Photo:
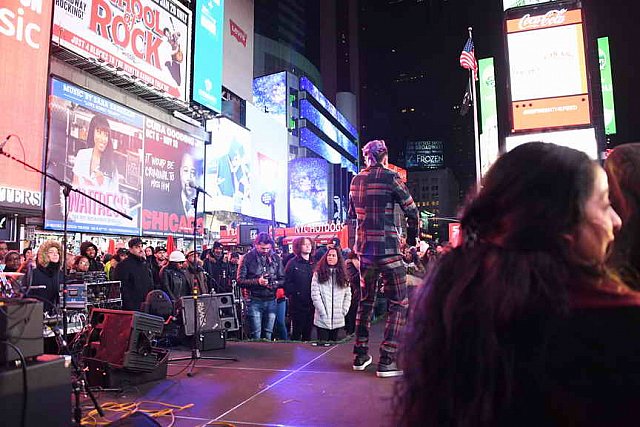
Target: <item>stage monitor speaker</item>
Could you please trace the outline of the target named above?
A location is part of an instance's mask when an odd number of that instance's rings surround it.
[[[197,317],[199,332],[202,333],[218,330],[220,329],[220,320],[218,310],[218,301],[214,295],[205,294],[198,297],[197,302]],[[185,335],[190,336],[194,335],[195,330],[193,309],[194,305],[194,297],[190,296],[185,296],[180,298],[183,308],[182,312]]]
[[[218,300],[218,316],[220,320],[220,328],[229,331],[235,331],[239,329],[239,324],[235,301],[233,293],[222,293],[213,295]]]
[[[163,332],[164,320],[160,317],[139,312],[102,309],[92,309],[90,316],[90,323],[92,330],[87,339],[84,356],[104,361],[118,368],[124,368],[135,371],[151,372],[157,367],[157,358],[152,352],[152,340]]]
[[[25,358],[30,358],[42,354],[44,350],[43,337],[43,303],[35,299],[0,299],[0,340],[9,342],[18,347]],[[0,364],[5,364],[19,359],[17,352],[10,346],[2,342],[0,342]]]
[[[65,357],[54,355],[41,355],[34,360],[26,363],[28,396],[26,412],[26,419],[22,426],[30,427],[53,426],[71,426],[71,371],[65,364]],[[22,367],[0,368],[0,425],[7,427],[21,427],[22,408],[24,391]]]

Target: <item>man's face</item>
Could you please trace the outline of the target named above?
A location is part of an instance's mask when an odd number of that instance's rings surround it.
[[[138,244],[140,245],[137,245],[130,247],[129,252],[134,255],[139,257],[143,257],[144,255],[144,249],[142,244]]]
[[[166,251],[162,250],[155,252],[156,261],[162,261],[166,260],[167,256],[166,255]]]
[[[230,263],[235,264],[239,264],[239,257],[235,256],[237,257],[231,257],[230,259]]]
[[[272,245],[267,243],[261,243],[257,245],[257,252],[261,255],[268,255],[270,252],[272,248]]]
[[[312,243],[310,239],[305,239],[301,247],[301,253],[304,254],[308,255],[311,254],[312,250]]]
[[[3,243],[0,243],[0,259],[3,259],[8,251],[8,247],[7,243]]]
[[[180,170],[180,174],[181,186],[183,192],[189,196],[193,196],[195,191],[191,186],[191,185],[195,184],[196,178],[196,171],[195,164],[193,159],[190,155],[186,154],[183,158]]]
[[[223,249],[221,247],[218,247],[214,248],[213,252],[212,252],[216,258],[217,258],[221,257],[223,253]]]
[[[94,247],[92,246],[91,246],[86,249],[86,254],[89,259],[91,259],[95,258],[96,254],[96,251]]]

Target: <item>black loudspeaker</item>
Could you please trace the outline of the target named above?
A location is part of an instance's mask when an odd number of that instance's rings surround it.
[[[196,317],[198,322],[199,333],[204,333],[219,330],[221,326],[218,310],[218,301],[214,295],[202,295],[197,298],[197,313]],[[182,312],[185,335],[190,336],[194,335],[195,328],[193,306],[194,308],[194,297],[190,296],[181,297],[181,303],[183,308]]]
[[[43,303],[34,299],[0,299],[0,341],[7,341],[18,347],[25,358],[33,357],[42,354],[44,349],[43,340]],[[0,365],[5,363],[20,359],[15,350],[6,344],[0,342]]]
[[[220,350],[226,348],[226,330],[217,330],[200,334],[199,339],[197,344],[197,348],[202,351],[215,350]]]
[[[35,360],[27,363],[27,382],[28,394],[25,423],[23,425],[28,427],[55,426],[71,426],[71,373],[69,368],[65,367],[65,357],[55,355],[42,355]],[[18,367],[0,368],[0,409],[1,419],[0,424],[5,427],[19,427],[21,423],[24,389],[22,368]]]
[[[220,322],[220,328],[229,331],[235,331],[239,329],[239,323],[237,315],[236,306],[233,293],[223,293],[212,295],[217,299],[218,315]]]
[[[84,358],[83,362],[86,369],[86,375],[89,385],[93,387],[99,387],[111,389],[116,388],[123,388],[142,384],[163,379],[167,377],[167,368],[169,357],[169,350],[165,349],[155,348],[152,351],[157,361],[156,367],[151,372],[134,372],[129,370],[116,368],[106,362],[100,360],[89,358]]]
[[[152,351],[152,342],[154,338],[162,333],[164,321],[161,317],[139,312],[102,309],[92,309],[89,320],[92,330],[88,337],[84,352],[84,357],[105,361],[117,368],[124,368],[135,371],[151,372],[158,366],[158,358]]]

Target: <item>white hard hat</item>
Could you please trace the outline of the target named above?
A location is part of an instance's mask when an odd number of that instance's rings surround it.
[[[186,259],[184,253],[180,251],[176,250],[169,255],[169,261],[172,262],[182,262],[186,261]]]

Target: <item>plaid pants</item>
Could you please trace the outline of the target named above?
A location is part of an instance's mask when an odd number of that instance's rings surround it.
[[[354,347],[354,354],[361,355],[368,355],[368,345],[372,311],[375,303],[376,295],[376,286],[378,278],[381,274],[384,286],[384,295],[388,302],[387,315],[384,337],[380,347],[380,362],[386,364],[394,362],[398,346],[398,342],[406,323],[408,303],[406,279],[406,269],[400,255],[369,257],[361,254],[360,259],[361,290],[362,294],[356,318],[356,341]]]

